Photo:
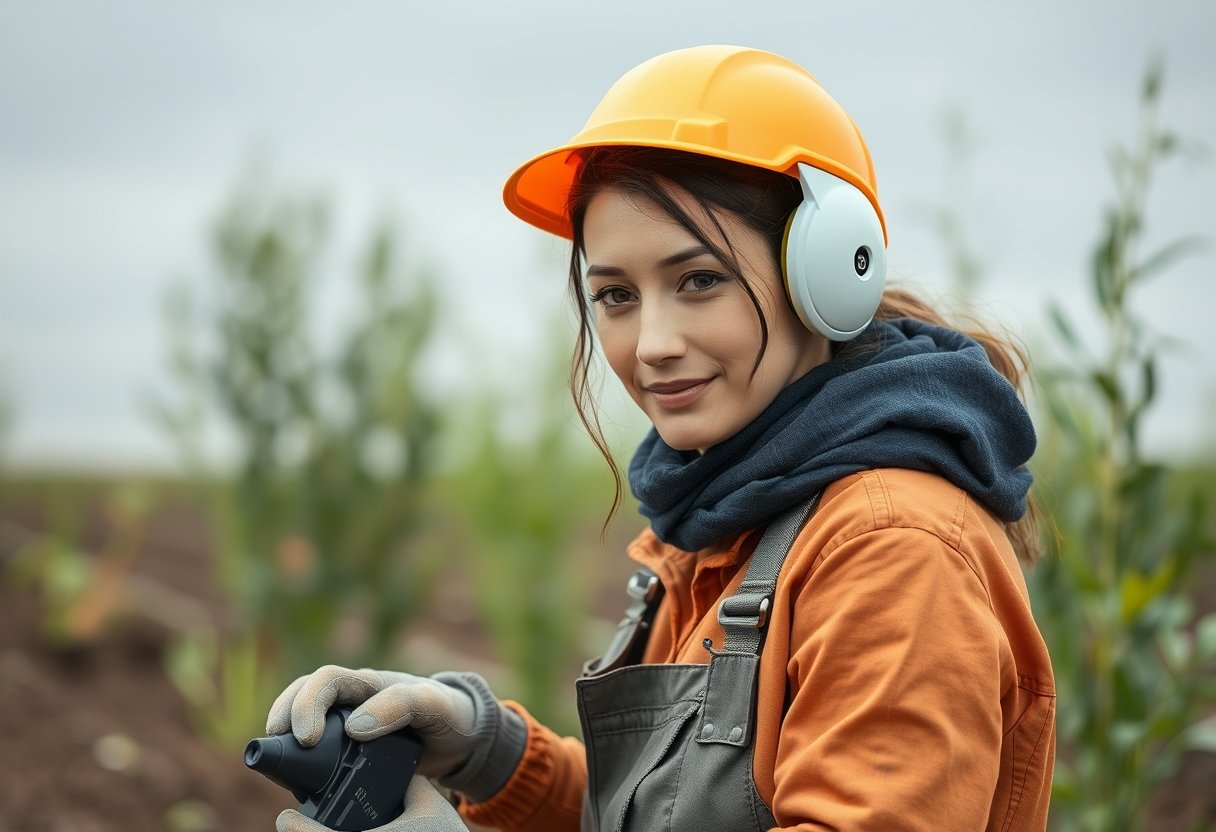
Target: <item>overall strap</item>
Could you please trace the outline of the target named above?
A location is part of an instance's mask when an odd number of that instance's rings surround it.
[[[752,556],[744,580],[734,595],[723,600],[719,606],[718,618],[726,634],[723,652],[759,654],[778,574],[793,541],[820,499],[817,493],[808,503],[795,506],[768,525]],[[643,566],[631,578],[627,586],[629,604],[609,646],[602,656],[584,663],[583,677],[601,675],[619,668],[640,663],[664,589],[656,574]]]
[[[760,657],[760,649],[767,626],[778,575],[793,542],[818,502],[818,493],[809,501],[785,512],[769,524],[757,545],[742,581],[736,592],[719,604],[718,619],[725,633],[723,650],[716,652],[706,640],[711,652],[704,701],[695,736],[696,743],[744,747],[751,744],[755,715],[754,705]]]
[[[779,573],[793,542],[818,502],[818,493],[811,500],[786,511],[768,525],[755,549],[742,582],[733,595],[723,600],[719,605],[718,620],[725,632],[723,652],[758,654],[766,626]]]

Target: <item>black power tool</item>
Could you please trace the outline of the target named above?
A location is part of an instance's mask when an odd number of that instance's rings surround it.
[[[315,747],[304,749],[290,732],[270,737],[250,740],[244,752],[245,764],[291,792],[301,803],[298,811],[331,829],[343,832],[359,832],[386,824],[405,810],[404,795],[422,753],[422,744],[414,733],[406,729],[366,742],[356,741],[346,735],[344,727],[352,708],[338,706],[327,713],[323,736]]]

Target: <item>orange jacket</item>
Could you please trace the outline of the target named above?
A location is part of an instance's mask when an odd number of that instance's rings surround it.
[[[783,830],[997,830],[1015,832],[1045,829],[1054,758],[1055,726],[1053,675],[1046,648],[1031,614],[1024,578],[1001,525],[962,490],[933,474],[886,468],[844,477],[827,488],[813,517],[796,540],[782,568],[761,658],[753,777]],[[687,553],[662,544],[647,530],[630,545],[629,556],[657,572],[667,590],[643,661],[706,663],[704,637],[723,644],[715,610],[720,599],[734,591],[759,534],[745,533],[725,553]],[[513,703],[529,725],[524,759],[504,788],[487,802],[462,808],[470,822],[512,830],[577,831],[587,768],[581,742],[559,737]]]

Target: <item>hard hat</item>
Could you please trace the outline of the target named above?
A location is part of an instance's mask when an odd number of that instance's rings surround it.
[[[646,61],[625,74],[609,90],[583,127],[568,143],[533,158],[514,171],[504,187],[504,202],[517,217],[546,231],[568,238],[573,234],[566,210],[567,195],[577,176],[578,162],[574,152],[581,148],[622,145],[669,148],[731,160],[799,177],[799,162],[822,170],[856,187],[872,205],[886,243],[886,224],[878,201],[875,174],[866,143],[853,120],[807,71],[787,59],[766,51],[735,46],[709,45],[672,51]]]

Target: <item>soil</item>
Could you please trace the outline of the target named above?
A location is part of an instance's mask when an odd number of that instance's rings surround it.
[[[114,633],[70,647],[54,648],[43,632],[45,617],[39,596],[13,582],[6,566],[13,553],[47,522],[37,506],[7,500],[0,514],[0,746],[5,772],[0,781],[0,832],[217,832],[221,830],[272,830],[276,814],[295,803],[286,791],[244,768],[240,752],[220,752],[201,741],[192,730],[187,706],[165,675],[163,655],[174,633],[155,613],[129,618]],[[219,594],[214,591],[206,530],[197,510],[185,501],[160,504],[147,525],[142,545],[166,556],[137,559],[139,577],[166,592],[178,613],[219,615]],[[1216,825],[1216,754],[1187,755],[1182,770],[1159,791],[1152,803],[1151,832],[1190,832]],[[491,662],[487,639],[473,627],[445,627],[427,637],[472,660]],[[82,548],[101,552],[113,534],[104,507],[89,512],[80,534]],[[605,572],[603,598],[617,598],[627,569]],[[1204,580],[1200,607],[1216,609],[1216,575]]]
[[[272,829],[275,815],[290,804],[290,797],[280,788],[246,770],[239,757],[229,758],[201,743],[192,732],[186,706],[163,673],[162,653],[168,640],[165,631],[147,623],[131,623],[118,639],[106,639],[88,647],[57,651],[49,648],[39,635],[40,608],[36,599],[6,583],[0,585],[0,602],[4,624],[0,632],[0,736],[4,737],[6,775],[0,781],[0,831],[19,832],[101,832],[108,830],[201,832],[223,829]]]
[[[37,506],[7,503],[0,523],[0,658],[0,722],[5,774],[0,780],[0,832],[211,832],[215,830],[272,830],[276,813],[293,804],[289,793],[244,768],[241,755],[221,752],[200,741],[192,729],[187,705],[164,673],[164,653],[174,634],[163,624],[142,616],[129,617],[112,634],[57,648],[44,632],[46,617],[40,593],[16,583],[7,567],[15,551],[45,525]],[[176,505],[161,510],[148,530],[156,547],[169,547],[173,557],[140,559],[140,577],[159,587],[194,614],[216,607],[217,597],[206,574],[206,538],[200,532],[197,513]],[[103,508],[93,507],[81,528],[79,544],[86,551],[100,551],[112,535]]]

